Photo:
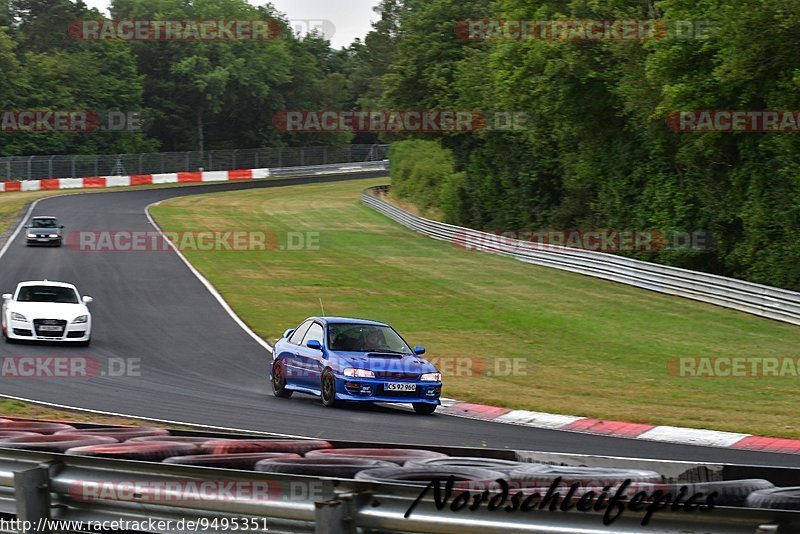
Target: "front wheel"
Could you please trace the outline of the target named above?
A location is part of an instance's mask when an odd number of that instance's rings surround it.
[[[414,403],[412,404],[414,411],[418,414],[429,415],[434,413],[438,405],[426,403]]]
[[[335,378],[332,372],[328,371],[325,371],[322,376],[321,393],[322,404],[327,407],[337,407],[339,404],[335,397],[336,387]]]
[[[271,380],[273,392],[276,397],[283,398],[287,398],[292,397],[293,391],[286,389],[286,380],[283,368],[279,361],[273,365],[272,376],[272,380]]]

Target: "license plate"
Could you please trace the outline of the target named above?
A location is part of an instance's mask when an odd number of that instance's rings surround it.
[[[41,331],[55,332],[59,332],[63,329],[62,328],[61,326],[53,325],[42,325],[37,328]]]
[[[43,241],[41,242],[49,241],[49,238],[38,238],[38,241]]]
[[[385,391],[392,391],[411,392],[416,391],[416,384],[408,383],[385,383]]]

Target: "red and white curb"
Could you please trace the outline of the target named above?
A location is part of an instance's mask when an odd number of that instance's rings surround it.
[[[280,178],[304,175],[310,176],[317,175],[372,171],[385,168],[386,161],[360,162],[305,167],[244,169],[239,170],[185,172],[154,174],[146,174],[123,176],[108,176],[77,178],[52,178],[37,180],[9,181],[0,182],[0,193],[32,191],[86,189],[97,189],[160,184],[216,182],[264,179],[269,177]]]
[[[646,424],[622,422],[510,409],[457,401],[450,399],[442,399],[442,405],[437,413],[454,416],[546,429],[566,431],[623,438],[629,438],[687,445],[718,447],[775,453],[800,454],[800,440],[754,436],[749,434],[669,426],[658,426]]]

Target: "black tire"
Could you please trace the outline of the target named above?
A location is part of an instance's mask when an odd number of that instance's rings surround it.
[[[750,494],[746,500],[746,506],[753,508],[792,510],[800,510],[800,485],[793,487],[779,487],[775,488],[758,490]]]
[[[773,489],[774,485],[769,481],[761,479],[746,479],[744,480],[722,481],[690,483],[683,484],[679,483],[666,484],[662,491],[677,495],[680,491],[681,487],[686,486],[689,495],[702,493],[706,497],[713,492],[717,492],[714,501],[717,506],[732,506],[741,507],[746,506],[748,496],[754,492]]]
[[[438,405],[426,403],[413,403],[412,405],[414,410],[417,414],[426,415],[430,415],[434,413],[438,406]]]
[[[9,337],[5,336],[4,338],[6,343],[10,344],[14,344],[15,342],[15,340],[14,340]]]
[[[86,347],[90,346],[91,338],[90,339],[76,343],[77,346]]]
[[[589,487],[600,487],[618,485],[629,479],[633,483],[637,482],[655,484],[663,483],[663,478],[659,473],[647,470],[591,467],[564,466],[541,464],[529,464],[511,471],[510,476],[511,480],[525,487],[548,487],[555,479],[560,477],[564,485],[568,486],[574,483],[578,483],[582,486]]]
[[[401,483],[419,485],[425,485],[437,480],[443,484],[447,482],[451,476],[455,479],[456,486],[465,487],[472,485],[483,487],[489,487],[498,479],[504,479],[505,475],[501,472],[471,467],[444,466],[438,467],[426,466],[424,467],[390,467],[361,471],[354,477],[358,480],[386,483]]]
[[[38,451],[62,453],[70,449],[78,447],[110,445],[111,444],[118,444],[116,439],[108,437],[64,434],[55,434],[53,435],[46,435],[19,437],[13,437],[0,441],[0,447]]]
[[[315,476],[321,476],[343,478],[353,478],[358,472],[379,468],[396,467],[396,464],[380,460],[357,458],[298,458],[294,459],[271,459],[259,461],[255,466],[255,470],[260,472]]]
[[[332,448],[332,444],[325,440],[257,439],[227,439],[221,440],[213,439],[201,445],[202,452],[208,454],[226,454],[243,453],[274,452],[293,453],[302,455],[316,450]]]
[[[392,462],[396,464],[403,465],[408,461],[432,458],[443,458],[448,456],[442,453],[421,449],[377,448],[329,448],[327,449],[320,449],[307,452],[305,456],[308,458],[359,458],[374,459]]]
[[[335,394],[336,389],[335,382],[335,378],[333,374],[330,370],[326,370],[323,374],[321,380],[321,396],[322,404],[327,407],[338,407],[341,403],[335,399]]]
[[[218,454],[216,455],[208,454],[170,457],[163,460],[163,463],[183,465],[191,465],[207,467],[246,470],[254,470],[255,465],[261,461],[269,459],[277,459],[300,458],[299,454],[289,453],[268,453],[248,453]]]
[[[67,430],[56,432],[56,434],[77,434],[99,436],[106,436],[114,438],[118,441],[125,441],[134,438],[149,436],[160,436],[165,439],[161,441],[169,441],[169,431],[163,428],[145,427],[96,427],[94,428],[88,428],[73,430]]]
[[[412,460],[406,463],[404,467],[419,467],[440,468],[463,467],[481,468],[501,472],[507,474],[514,470],[524,466],[522,462],[489,458],[473,457],[448,457],[446,458],[436,458],[416,460]]]
[[[290,398],[294,392],[286,389],[286,382],[283,367],[280,361],[276,361],[273,365],[271,382],[274,396],[281,398]]]
[[[199,452],[197,445],[189,443],[165,442],[152,441],[148,442],[126,443],[114,443],[102,445],[95,445],[76,447],[66,450],[66,454],[116,459],[124,459],[144,461],[159,462],[169,457],[194,454]]]

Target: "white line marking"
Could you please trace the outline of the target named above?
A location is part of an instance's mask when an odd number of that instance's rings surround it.
[[[23,217],[20,221],[15,230],[9,238],[3,247],[0,251],[0,258],[2,258],[15,240],[22,229],[28,220],[29,220],[32,213],[38,203],[41,199],[37,199],[31,203],[27,211]]]
[[[195,268],[175,245],[166,237],[161,229],[150,214],[150,207],[159,205],[162,201],[158,201],[145,207],[145,213],[149,222],[167,242],[171,248],[195,276],[206,288],[222,307],[239,326],[272,355],[273,349],[265,340],[260,337],[237,315],[229,304],[214,286]]]
[[[495,422],[509,423],[534,427],[538,428],[559,429],[584,418],[581,417],[553,414],[523,410],[513,410],[494,419]]]

